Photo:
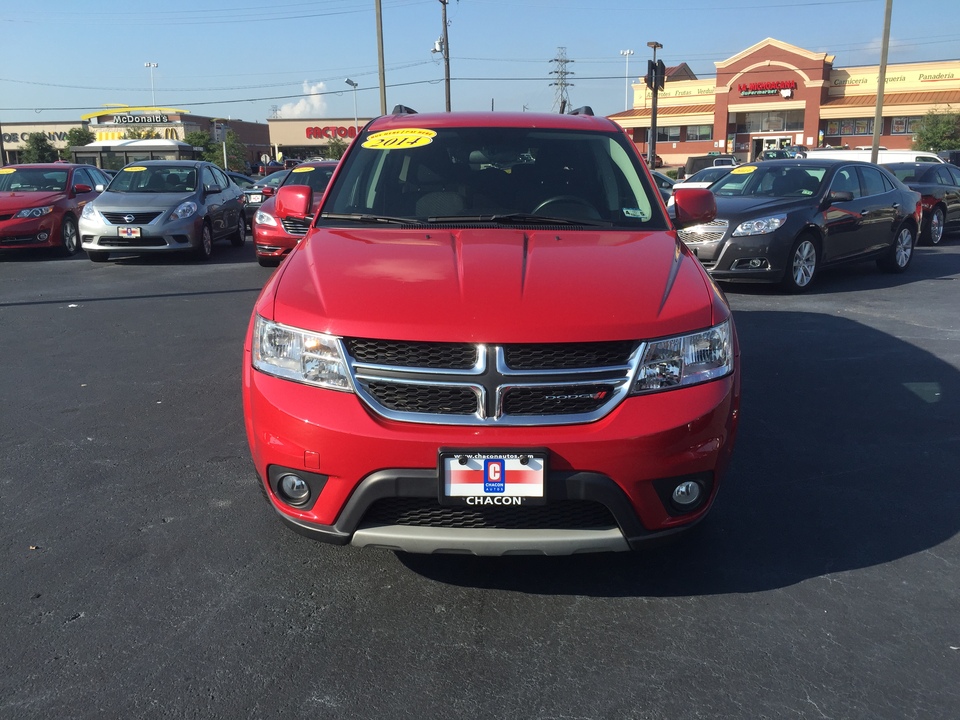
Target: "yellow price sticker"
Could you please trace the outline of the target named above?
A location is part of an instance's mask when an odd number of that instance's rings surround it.
[[[309,166],[304,167],[296,167],[291,171],[294,173],[300,173],[313,172],[316,168]]]
[[[13,168],[3,168],[1,169],[0,170],[0,174],[11,174],[17,171]]]
[[[745,165],[743,166],[739,166],[731,170],[731,174],[749,174],[755,172],[756,166]]]
[[[431,144],[437,132],[428,129],[407,128],[402,129],[382,131],[371,135],[361,144],[363,148],[383,150],[415,148]]]
[[[146,170],[148,168],[141,166],[130,166],[132,167],[127,167],[122,170],[125,172],[141,172]]]

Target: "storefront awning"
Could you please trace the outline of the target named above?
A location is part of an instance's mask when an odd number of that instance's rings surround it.
[[[884,93],[882,116],[887,117],[910,115],[922,115],[932,110],[942,110],[945,106],[960,104],[960,90],[947,90],[949,91],[932,92]],[[828,99],[821,108],[820,115],[822,119],[838,119],[873,116],[877,98],[872,95],[854,95]]]
[[[714,104],[701,104],[697,105],[671,106],[658,107],[657,116],[658,126],[674,125],[714,125]],[[625,128],[651,127],[651,108],[644,108],[625,111],[607,117]]]

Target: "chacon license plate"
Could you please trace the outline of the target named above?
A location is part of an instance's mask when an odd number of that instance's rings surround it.
[[[119,237],[134,238],[139,238],[141,235],[141,230],[139,227],[121,226],[117,228]]]
[[[442,450],[439,455],[439,474],[440,478],[439,499],[442,504],[515,507],[546,503],[547,455],[545,451],[520,451],[516,450],[466,451]]]

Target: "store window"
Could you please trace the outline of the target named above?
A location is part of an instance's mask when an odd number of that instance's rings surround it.
[[[770,132],[802,131],[804,126],[804,112],[801,108],[796,110],[738,113],[734,116],[737,128],[737,133],[748,134]]]
[[[893,117],[891,120],[891,134],[915,134],[923,117],[916,117]]]
[[[671,127],[657,127],[657,142],[679,142],[681,137],[680,128],[679,126],[675,126]]]
[[[693,125],[695,126],[687,126],[686,141],[696,141],[713,140],[713,125]]]
[[[826,135],[831,136],[866,135],[873,135],[873,130],[874,122],[872,118],[855,118],[851,119],[831,120],[827,122]]]

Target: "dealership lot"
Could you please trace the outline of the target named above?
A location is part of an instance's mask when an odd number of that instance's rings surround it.
[[[829,718],[936,718],[956,715],[960,666],[960,490],[955,480],[960,462],[960,239],[954,236],[938,247],[920,247],[905,275],[883,275],[871,263],[822,274],[809,294],[788,297],[766,287],[728,288],[744,352],[742,418],[733,465],[710,517],[690,538],[643,554],[550,558],[481,558],[413,556],[316,544],[281,526],[257,490],[244,436],[239,383],[242,338],[256,295],[273,270],[257,266],[250,240],[240,249],[218,244],[209,263],[151,256],[100,264],[30,253],[0,256],[0,609],[0,718],[178,717]]]

